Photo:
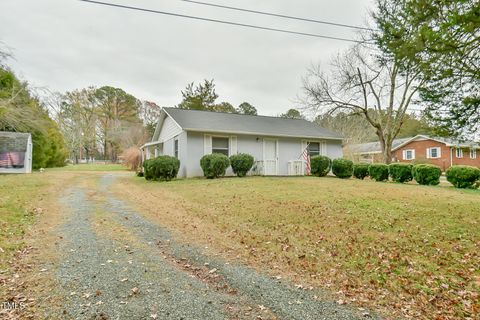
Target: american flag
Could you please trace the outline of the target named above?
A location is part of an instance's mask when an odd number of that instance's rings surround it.
[[[304,150],[302,154],[304,161],[305,159],[306,165],[306,175],[311,175],[311,169],[310,156],[308,148],[308,145]]]

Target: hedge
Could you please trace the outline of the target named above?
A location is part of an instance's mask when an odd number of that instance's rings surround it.
[[[160,156],[155,158],[144,161],[143,168],[144,166],[144,175],[146,180],[170,181],[176,177],[178,173],[180,165],[180,162],[177,158],[169,156]]]
[[[366,163],[355,163],[353,169],[353,175],[355,178],[363,180],[365,177],[369,176],[369,168],[370,164]]]
[[[233,155],[229,158],[232,169],[235,174],[239,177],[244,177],[250,170],[253,166],[254,162],[254,157],[248,154],[240,153],[242,154]]]
[[[330,158],[326,156],[319,155],[317,156],[313,156],[311,159],[311,173],[313,176],[322,177],[327,175],[330,171],[332,166],[332,162]]]
[[[340,178],[344,179],[352,177],[353,173],[353,163],[351,160],[345,159],[334,159],[332,162],[332,170],[333,174],[339,178]]]
[[[384,181],[388,180],[389,174],[389,169],[388,165],[380,163],[370,164],[368,171],[369,169],[369,175],[373,180],[378,181]]]
[[[218,153],[214,153],[207,155],[203,156],[200,161],[200,165],[203,171],[205,177],[209,179],[217,178],[225,175],[226,169],[229,167],[230,163],[229,159],[226,155]]]
[[[475,189],[480,186],[480,169],[475,167],[463,165],[456,165],[449,168],[446,172],[446,177],[449,182],[457,188],[464,188]]]
[[[418,164],[413,166],[412,173],[413,179],[418,183],[422,185],[438,185],[440,182],[441,168],[437,166],[429,164]]]
[[[413,179],[412,172],[413,165],[412,164],[402,163],[391,163],[388,168],[390,177],[393,181],[402,183],[411,181]]]

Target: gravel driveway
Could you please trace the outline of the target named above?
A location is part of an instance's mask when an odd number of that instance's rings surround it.
[[[87,189],[77,186],[68,191],[63,201],[68,209],[68,221],[58,230],[63,239],[56,248],[62,257],[56,273],[64,303],[62,309],[53,309],[46,317],[66,319],[259,319],[316,319],[370,319],[377,318],[365,312],[339,305],[332,301],[324,300],[322,292],[300,288],[286,281],[273,278],[242,265],[233,265],[207,254],[194,244],[184,243],[176,239],[168,230],[144,217],[123,200],[117,198],[108,191],[110,186],[117,182],[117,174],[104,174],[96,185],[96,190]]]

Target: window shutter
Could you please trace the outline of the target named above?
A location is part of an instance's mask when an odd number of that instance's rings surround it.
[[[307,147],[307,142],[306,140],[302,140],[301,143],[301,153],[303,154],[304,151]]]
[[[321,144],[321,149],[320,154],[324,156],[328,155],[327,154],[327,145],[326,141],[322,141]]]
[[[430,149],[431,151],[431,148],[427,148],[426,151],[426,158],[429,159],[431,154]]]
[[[403,160],[406,160],[406,150],[403,150],[403,152],[402,150]]]
[[[229,155],[233,155],[237,154],[237,137],[235,136],[230,136]]]
[[[416,150],[414,149],[412,149],[412,160],[416,159]]]
[[[204,155],[211,154],[212,152],[212,136],[207,134],[205,134],[204,137]]]
[[[442,149],[443,148],[439,147],[437,149],[437,157],[441,158],[442,157],[441,153]]]

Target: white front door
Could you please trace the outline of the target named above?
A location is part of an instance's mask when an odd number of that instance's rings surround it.
[[[263,174],[266,175],[277,175],[278,159],[278,147],[277,140],[271,139],[264,139],[264,167]]]

